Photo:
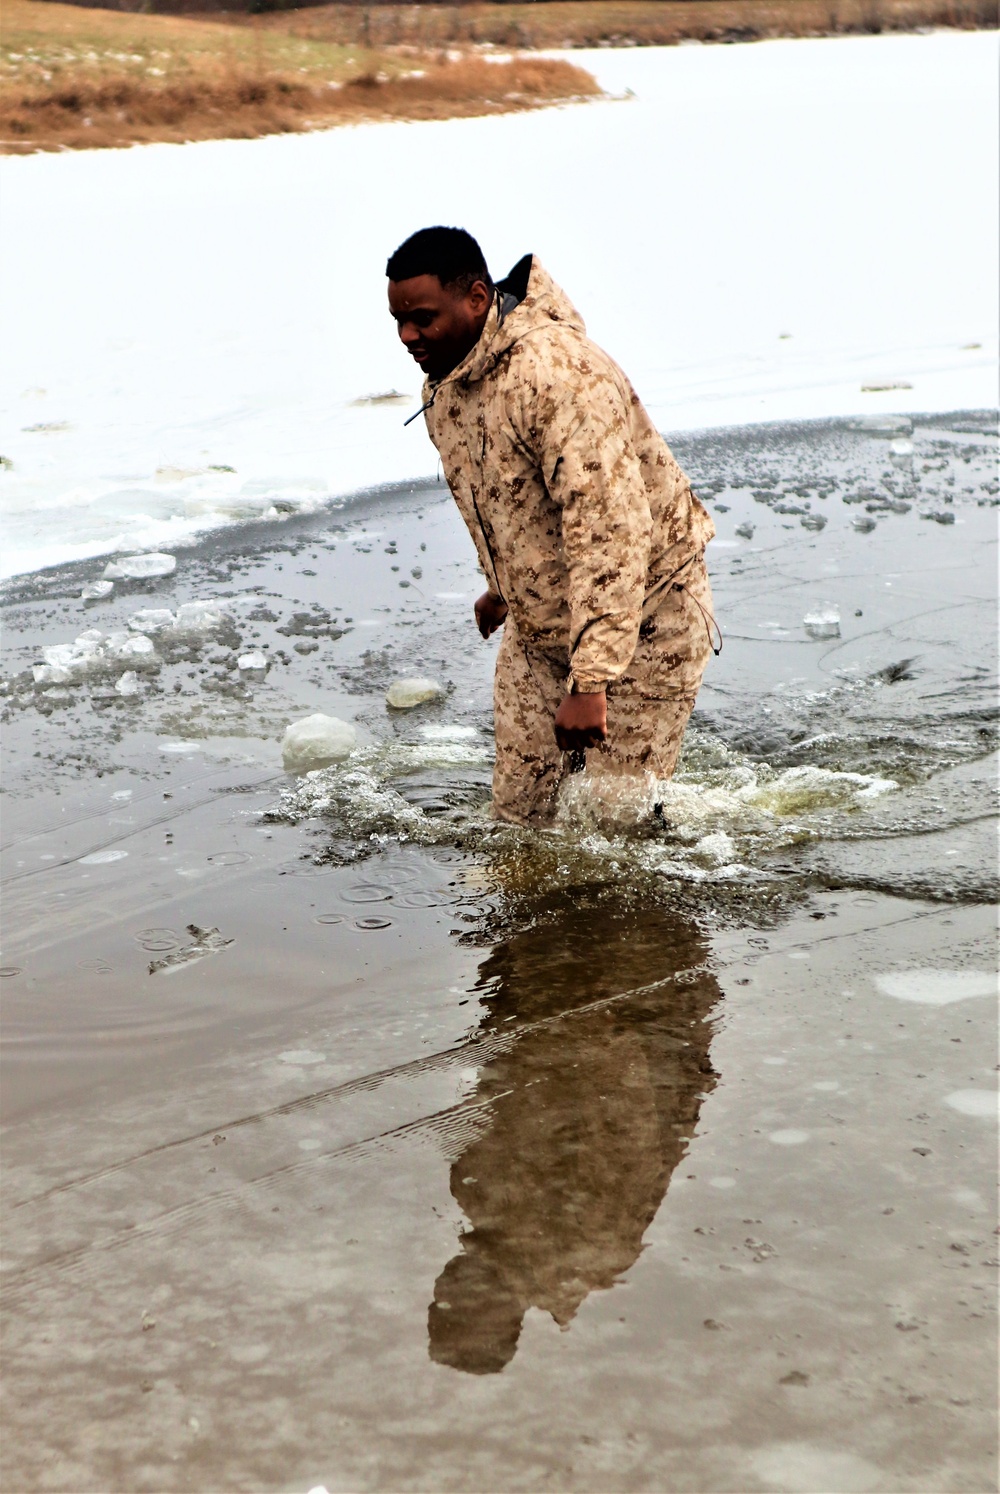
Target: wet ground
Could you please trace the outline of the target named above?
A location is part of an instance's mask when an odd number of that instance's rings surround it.
[[[441,488],[388,492],[329,515],[247,528],[179,553],[175,573],[81,602],[103,561],[11,582],[5,590],[4,1177],[4,1486],[29,1489],[351,1489],[987,1490],[996,1487],[995,641],[996,420],[969,414],[865,429],[839,424],[709,434],[674,442],[720,530],[709,557],[726,648],[709,673],[678,776],[636,827],[609,826],[576,780],[557,833],[539,838],[488,820],[491,654],[469,622],[477,584],[468,540]],[[199,599],[224,608],[207,628],[167,626],[125,670],[98,639],[72,678],[35,677],[45,648]],[[349,760],[302,781],[283,774],[279,742],[286,722],[317,710],[355,722],[360,746]],[[383,691],[400,674],[440,679],[445,697],[404,714],[387,711]],[[238,665],[262,649],[267,673]]]

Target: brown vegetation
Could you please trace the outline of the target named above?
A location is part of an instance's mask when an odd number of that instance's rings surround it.
[[[685,40],[724,42],[940,27],[992,29],[998,25],[998,0],[551,0],[547,3],[370,4],[308,4],[291,11],[282,0],[217,0],[229,23],[246,22],[237,12],[244,7],[269,11],[259,19],[264,25],[297,36],[385,47],[399,46],[472,45],[544,49],[631,45],[672,45]],[[216,0],[157,0],[158,5],[207,11]]]
[[[525,56],[493,61],[479,55],[400,56],[231,28],[192,19],[98,12],[34,0],[7,0],[4,12],[3,92],[0,96],[0,151],[127,145],[138,142],[253,137],[375,118],[432,119],[506,112],[596,95],[600,91],[590,74],[561,60]]]
[[[488,50],[666,44],[689,40],[723,41],[939,26],[988,27],[997,25],[996,0],[552,0],[548,3],[400,4],[332,4],[285,10],[285,0],[117,0],[118,10],[39,0],[4,0],[0,57],[0,152],[263,135],[376,118],[423,119],[506,112],[599,93],[591,76],[563,61],[523,56],[488,62]],[[273,7],[267,14],[248,15],[248,8]]]

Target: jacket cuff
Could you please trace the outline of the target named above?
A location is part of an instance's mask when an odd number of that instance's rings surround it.
[[[572,673],[569,680],[571,693],[576,694],[604,693],[610,681],[589,676]]]

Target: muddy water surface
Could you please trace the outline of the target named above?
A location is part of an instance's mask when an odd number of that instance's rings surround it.
[[[866,429],[832,426],[707,435],[676,446],[717,517],[710,562],[726,647],[707,678],[678,777],[609,823],[584,778],[574,781],[556,832],[535,837],[488,819],[491,654],[469,623],[476,584],[467,540],[440,489],[388,494],[321,520],[262,527],[179,554],[176,573],[85,606],[78,593],[102,565],[43,574],[7,588],[4,946],[4,1483],[14,1488],[289,1489],[983,1490],[995,1485],[995,1094],[994,794],[995,435],[983,417]],[[167,629],[131,695],[116,690],[123,670],[98,663],[82,681],[35,683],[42,647],[125,627],[134,611],[216,598],[228,610],[207,633]],[[285,722],[319,709],[356,722],[360,747],[349,760],[302,781],[283,775],[278,744]],[[420,673],[442,680],[445,696],[410,713],[388,713],[382,696],[393,678]],[[250,648],[269,658],[263,681],[237,666]]]

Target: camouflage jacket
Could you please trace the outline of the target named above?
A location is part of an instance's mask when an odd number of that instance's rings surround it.
[[[643,616],[648,616],[673,575],[714,536],[714,526],[620,368],[587,337],[581,316],[532,255],[524,257],[500,286],[480,339],[461,364],[437,384],[425,384],[426,421],[450,487],[474,541],[489,587],[505,599],[522,642],[564,661],[575,689],[598,690],[624,673],[634,653]]]

